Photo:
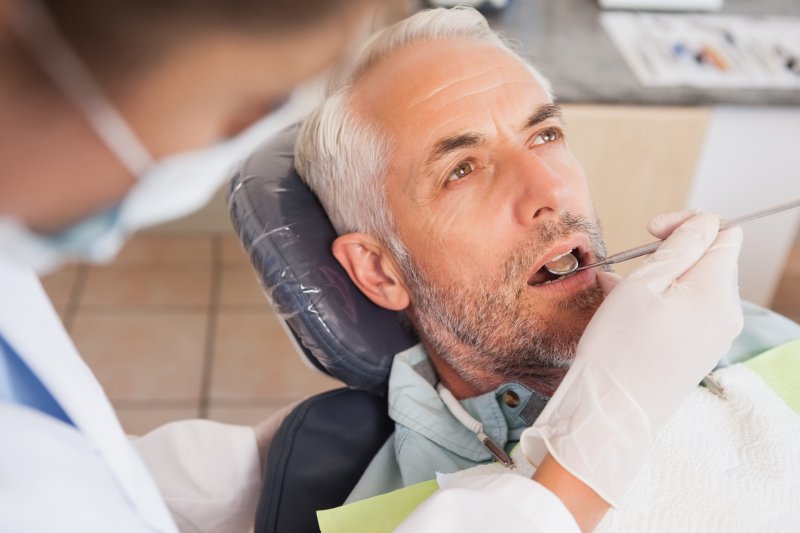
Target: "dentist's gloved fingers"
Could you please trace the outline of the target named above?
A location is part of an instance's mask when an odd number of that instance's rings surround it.
[[[670,236],[666,238],[657,250],[647,258],[643,264],[629,276],[628,280],[645,280],[652,291],[660,292],[665,290],[677,279],[696,264],[706,253],[717,237],[719,226],[719,219],[714,215],[702,213],[691,217],[672,232]]]
[[[720,232],[703,257],[698,261],[696,265],[679,279],[679,283],[706,282],[715,278],[738,279],[738,260],[743,238],[743,233],[741,227],[735,227]]]
[[[709,214],[690,215],[664,241],[659,249],[631,274],[617,284],[606,273],[598,273],[599,284],[613,288],[593,316],[580,339],[572,365],[546,407],[520,440],[525,454],[535,465],[549,452],[561,465],[613,506],[619,505],[635,479],[655,435],[702,378],[727,351],[741,329],[742,319],[736,280],[741,234],[739,230],[719,232],[719,218]],[[671,228],[682,216],[661,219],[658,229]]]
[[[694,216],[701,212],[694,210],[692,211],[679,211],[666,213],[658,215],[649,222],[647,228],[648,232],[659,239],[665,239],[679,226]]]
[[[690,270],[679,279],[675,286],[681,290],[693,292],[700,306],[699,295],[703,293],[708,304],[714,307],[716,312],[723,313],[727,310],[729,320],[719,320],[719,324],[729,326],[733,334],[738,335],[743,326],[742,310],[739,301],[738,262],[743,236],[741,228],[735,227],[719,233],[706,255]]]
[[[604,295],[608,295],[616,286],[623,278],[618,274],[614,272],[598,271],[597,276],[598,283]]]

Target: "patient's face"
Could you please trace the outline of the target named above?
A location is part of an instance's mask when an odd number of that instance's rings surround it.
[[[540,269],[545,262],[576,248],[582,264],[604,254],[583,170],[568,148],[558,108],[527,68],[507,52],[465,39],[418,43],[396,53],[373,67],[357,86],[354,108],[365,120],[376,121],[385,130],[392,145],[385,185],[389,207],[396,221],[396,231],[410,253],[413,262],[405,272],[412,299],[410,312],[426,341],[465,378],[480,381],[487,372],[518,378],[537,371],[536,366],[567,366],[578,339],[602,297],[593,269],[547,285]]]

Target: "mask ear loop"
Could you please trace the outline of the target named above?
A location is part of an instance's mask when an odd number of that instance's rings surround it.
[[[81,110],[89,124],[101,140],[116,156],[131,174],[138,179],[154,162],[151,154],[125,120],[104,95],[83,63],[61,34],[48,11],[38,0],[28,0],[18,3],[11,11],[11,28],[34,56],[45,73],[72,103]]]

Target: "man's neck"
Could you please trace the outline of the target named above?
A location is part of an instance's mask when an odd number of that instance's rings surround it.
[[[485,371],[481,369],[472,369],[469,375],[462,375],[455,369],[428,344],[423,342],[427,353],[437,373],[440,380],[458,400],[476,396],[494,390],[502,385],[510,382],[519,383],[545,396],[552,396],[567,370],[566,368],[557,368],[546,366],[532,368],[530,373],[523,377],[507,376]]]

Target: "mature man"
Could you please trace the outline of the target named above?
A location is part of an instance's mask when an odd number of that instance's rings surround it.
[[[646,281],[640,295],[626,285],[625,292],[638,309],[603,324],[620,330],[609,348],[635,352],[621,333],[627,328],[672,321],[670,338],[654,336],[639,358],[654,360],[641,367],[627,360],[634,385],[614,381],[595,388],[596,396],[565,401],[565,387],[583,379],[599,379],[600,370],[568,373],[577,352],[592,351],[592,341],[604,334],[588,326],[613,282],[609,275],[591,269],[560,279],[542,267],[569,252],[584,265],[606,254],[583,171],[569,150],[559,106],[555,104],[546,79],[499,40],[478,14],[468,10],[426,12],[404,21],[374,38],[355,63],[332,82],[329,97],[307,121],[296,146],[297,168],[320,198],[340,235],[332,250],[353,281],[374,303],[401,312],[418,332],[422,343],[396,356],[389,385],[389,415],[398,423],[394,434],[375,459],[351,496],[351,501],[434,478],[438,472],[453,472],[506,457],[559,388],[559,404],[572,402],[573,411],[598,409],[584,418],[591,425],[604,416],[600,404],[623,409],[616,392],[646,387],[660,367],[667,387],[671,353],[709,352],[727,344],[710,342],[732,323],[729,316],[714,315],[710,297],[691,303],[696,312],[667,316],[669,302],[648,293],[657,283],[647,278],[661,261],[670,264],[679,249],[661,250],[648,267],[630,278]],[[744,332],[727,355],[731,362],[800,337],[800,327],[777,315],[747,306]],[[679,277],[688,302],[718,278],[726,279],[723,263],[701,265],[697,258],[685,260],[687,271]],[[553,444],[559,429],[538,429],[541,453],[568,456],[569,445]],[[651,230],[662,239],[689,215],[672,215],[653,222]],[[739,246],[724,232],[708,251]],[[594,486],[595,491],[611,503],[624,491]],[[703,234],[701,216],[686,222],[683,232]],[[657,428],[680,402],[648,419]],[[587,460],[576,472],[616,467]],[[700,316],[710,320],[703,330],[696,324]],[[597,436],[614,442],[613,430]],[[619,426],[620,434],[634,423]]]

